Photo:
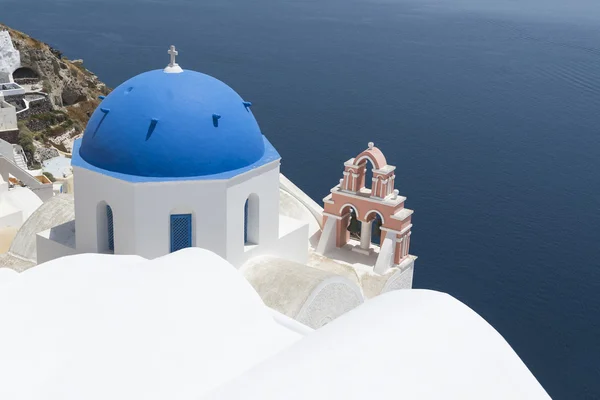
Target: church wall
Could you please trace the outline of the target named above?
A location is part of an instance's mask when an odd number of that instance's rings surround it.
[[[276,246],[279,236],[279,161],[267,165],[263,168],[240,175],[230,180],[227,192],[227,219],[226,223],[227,229],[227,260],[237,267],[241,266],[246,260],[252,256],[263,254]],[[250,194],[256,194],[258,198],[259,210],[259,243],[246,246],[244,244],[244,205]]]
[[[103,242],[98,230],[98,204],[104,202],[112,207],[114,226],[115,254],[135,254],[136,248],[134,238],[136,234],[134,220],[134,184],[123,181],[78,167],[74,167],[74,183],[77,188],[75,195],[76,239],[77,252],[103,252],[103,248],[99,248],[99,241]]]
[[[56,259],[57,258],[77,254],[76,250],[60,243],[50,238],[51,229],[41,232],[36,235],[36,256],[37,254],[36,262],[39,264]]]
[[[288,217],[280,215],[280,236],[276,245],[272,248],[270,248],[268,253],[278,257],[293,261],[302,264],[308,264],[308,246],[307,239],[309,226],[304,222]],[[250,254],[251,258],[254,255]]]
[[[192,214],[192,245],[212,250],[238,267],[249,258],[263,254],[276,254],[299,261],[305,261],[307,230],[301,222],[293,226],[287,224],[285,237],[280,239],[279,192],[279,160],[270,164],[226,180],[206,180],[134,183],[123,181],[75,166],[75,178],[77,187],[75,203],[77,244],[77,252],[107,252],[108,233],[105,213],[106,205],[110,206],[113,212],[114,254],[135,254],[151,259],[170,253],[171,242],[170,219],[171,214]],[[258,245],[244,245],[244,203],[251,194],[258,196]]]
[[[202,180],[134,183],[121,180],[83,168],[75,166],[74,173],[77,189],[75,193],[76,233],[77,252],[108,252],[108,220],[106,216],[106,206],[111,206],[113,218],[114,254],[135,254],[150,259],[168,254],[171,250],[171,214],[192,214],[192,246],[208,249],[225,258],[238,268],[249,258],[265,254],[272,254],[299,262],[306,262],[308,251],[306,240],[308,232],[306,223],[292,219],[280,221],[279,208],[279,160],[271,163],[226,180]],[[250,207],[249,221],[258,213],[258,243],[244,244],[244,204],[252,194],[256,207]]]
[[[137,184],[135,190],[135,207],[136,235],[134,239],[136,243],[137,254],[147,258],[153,258],[170,253],[171,238],[170,217],[173,214],[192,214],[192,246],[208,249],[225,258],[225,250],[226,190],[225,181],[213,181],[197,180],[193,181],[161,182]]]
[[[1,214],[0,215],[0,228],[10,227],[19,228],[23,223],[23,212],[20,210],[10,208],[6,206],[0,202],[0,208],[5,208],[0,210]]]

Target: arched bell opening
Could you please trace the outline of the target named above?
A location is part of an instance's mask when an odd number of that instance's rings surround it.
[[[383,217],[378,211],[372,211],[367,214],[366,219],[371,226],[370,235],[371,233],[370,243],[377,246],[380,246],[383,239],[383,234],[381,228],[383,224]]]
[[[349,232],[350,238],[358,240],[360,240],[360,237],[362,222],[358,220],[357,214],[354,208],[350,208],[350,214],[349,221],[347,227],[347,231]]]
[[[374,162],[370,158],[365,156],[358,160],[358,173],[359,175],[358,180],[358,184],[359,192],[364,191],[371,191],[373,184],[373,171],[376,167]]]
[[[360,240],[361,231],[362,227],[362,223],[359,218],[359,214],[357,208],[350,204],[346,204],[341,208],[340,213],[341,217],[338,223],[337,247],[342,247],[351,239]]]

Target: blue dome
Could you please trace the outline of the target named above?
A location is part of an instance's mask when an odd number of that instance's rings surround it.
[[[149,177],[188,177],[212,175],[247,167],[260,159],[265,153],[265,141],[258,125],[249,107],[236,92],[224,83],[205,74],[187,70],[180,73],[165,73],[161,69],[141,74],[123,83],[108,95],[92,115],[84,133],[79,153],[82,159],[93,166],[101,169],[129,175]]]

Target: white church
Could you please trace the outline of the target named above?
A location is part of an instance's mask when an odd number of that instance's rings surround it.
[[[479,315],[449,295],[427,290],[411,290],[416,257],[410,254],[413,212],[395,187],[395,169],[373,142],[340,166],[340,180],[319,206],[279,172],[281,156],[261,132],[251,110],[253,105],[220,80],[201,73],[183,69],[176,63],[177,50],[171,45],[168,67],[143,73],[124,82],[103,99],[73,149],[74,195],[57,195],[41,204],[20,228],[8,253],[0,255],[0,305],[0,323],[12,329],[0,329],[0,399],[133,399],[397,399],[548,399],[548,395],[506,341]]]
[[[404,208],[405,199],[394,189],[395,167],[388,165],[381,151],[372,143],[357,157],[346,162],[343,174],[355,180],[350,185],[341,181],[324,200],[325,208],[319,206],[280,173],[281,156],[262,133],[251,111],[252,105],[223,82],[202,73],[182,69],[176,62],[177,52],[173,46],[169,51],[171,61],[166,68],[143,73],[126,81],[106,96],[92,116],[82,138],[74,143],[72,158],[74,182],[74,218],[43,230],[31,228],[36,234],[35,263],[39,264],[64,256],[84,253],[136,255],[150,260],[189,247],[199,247],[216,253],[241,271],[270,306],[316,329],[368,299],[392,290],[411,288],[415,257],[409,254],[408,238],[410,234],[412,210]],[[366,177],[369,165],[373,172],[373,190],[369,189]]]
[[[53,250],[51,242],[41,246],[51,253],[38,252],[38,259],[46,260],[74,251],[99,253],[136,254],[150,259],[189,247],[199,247],[211,250],[237,266],[258,255],[268,254],[303,263],[307,261],[307,223],[279,216],[279,154],[263,135],[250,110],[251,105],[225,84],[212,77],[193,71],[183,71],[175,62],[175,50],[171,50],[172,61],[167,68],[143,73],[122,84],[106,97],[92,117],[81,141],[74,145],[72,164],[77,187],[75,198],[75,248],[62,248],[59,241]]]

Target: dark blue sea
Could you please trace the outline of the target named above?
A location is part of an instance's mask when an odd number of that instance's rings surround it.
[[[70,59],[83,58],[86,66],[112,87],[141,72],[166,66],[168,45],[175,44],[180,49],[179,63],[185,68],[199,70],[227,82],[252,104],[263,131],[283,156],[282,171],[319,203],[341,177],[342,163],[374,141],[397,167],[397,187],[415,212],[411,251],[417,256],[414,287],[445,290],[475,309],[505,337],[554,399],[600,399],[600,2],[596,0],[212,0],[0,0],[0,21],[63,50]]]

